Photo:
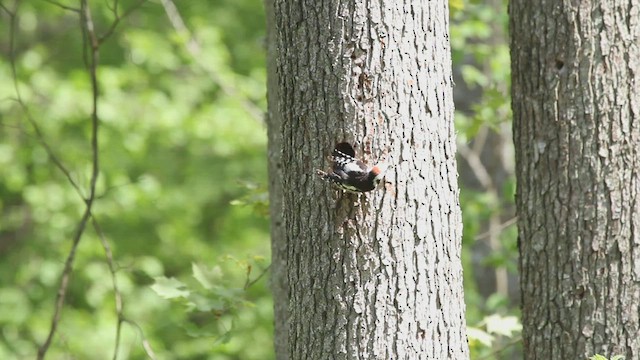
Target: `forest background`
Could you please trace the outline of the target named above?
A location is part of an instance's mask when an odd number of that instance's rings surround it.
[[[47,353],[50,358],[112,358],[115,351],[119,358],[242,359],[273,359],[273,305],[269,290],[270,245],[267,185],[265,18],[261,0],[161,1],[110,1],[89,3],[96,33],[82,32],[79,2],[2,0],[0,6],[0,359],[34,358],[55,324],[56,332]],[[517,358],[519,337],[516,237],[513,202],[514,186],[506,1],[450,1],[461,199],[464,226],[463,249],[468,331],[473,359]],[[61,274],[70,275],[64,306],[57,305]],[[71,250],[75,249],[73,271],[64,271]],[[87,198],[93,198],[91,213],[84,222]],[[95,164],[100,174],[93,183]]]

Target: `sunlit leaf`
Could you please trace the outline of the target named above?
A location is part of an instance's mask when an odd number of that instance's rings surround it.
[[[186,288],[185,284],[174,278],[156,277],[155,282],[151,287],[158,295],[166,299],[172,299],[181,297],[186,298],[190,293]]]
[[[195,279],[206,289],[211,289],[215,284],[219,282],[222,277],[222,269],[218,266],[214,266],[210,268],[207,268],[201,265],[192,262],[192,272]]]
[[[493,314],[485,317],[484,321],[486,325],[487,332],[491,334],[495,334],[510,337],[516,332],[520,332],[522,330],[522,326],[518,318],[514,316],[501,316],[497,314]]]
[[[475,327],[467,327],[467,335],[470,342],[476,341],[487,347],[491,346],[494,340],[494,336],[483,330]]]

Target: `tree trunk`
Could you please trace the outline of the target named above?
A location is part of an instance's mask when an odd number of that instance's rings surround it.
[[[287,360],[288,343],[287,339],[288,335],[287,325],[288,317],[288,294],[286,268],[287,240],[284,232],[283,221],[282,154],[282,115],[280,111],[280,101],[278,87],[280,80],[276,65],[276,37],[275,28],[276,20],[273,3],[276,0],[265,0],[265,5],[267,25],[267,48],[268,94],[268,112],[266,117],[268,138],[269,199],[272,247],[271,248],[272,256],[270,284],[274,302],[274,346],[276,358],[280,360]]]
[[[640,359],[640,15],[640,1],[612,2],[589,1],[541,3],[524,0],[514,0],[510,2],[511,53],[512,57],[514,134],[518,188],[517,192],[524,348],[527,359],[584,359],[597,353],[608,356],[623,355],[629,360]]]
[[[275,303],[287,300],[287,311],[278,313],[276,321],[276,346],[278,359],[468,359],[460,256],[461,228],[455,156],[450,50],[448,39],[448,10],[446,1],[407,2],[401,6],[391,2],[304,0],[298,2],[266,1],[270,21],[270,116],[280,116],[279,124],[269,126],[270,132],[279,131],[270,144],[271,153],[281,151],[281,173],[271,172],[282,188],[282,207],[272,206],[272,211],[281,211],[284,237],[274,237],[274,249],[286,249],[286,254],[274,254],[274,265],[284,272],[286,290],[275,286]],[[315,176],[315,169],[325,169],[333,144],[342,141],[355,142],[358,155],[370,164],[384,158],[393,167],[387,177],[388,183],[369,193],[358,195],[338,191]],[[288,332],[285,355],[282,349],[283,330]]]

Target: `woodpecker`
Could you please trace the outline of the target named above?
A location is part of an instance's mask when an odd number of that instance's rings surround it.
[[[381,163],[371,167],[367,167],[362,161],[355,158],[355,151],[352,145],[346,142],[341,142],[336,145],[332,153],[331,160],[331,167],[327,173],[321,170],[316,170],[317,175],[323,180],[331,182],[340,188],[345,191],[360,193],[371,191],[375,189],[384,176],[387,166]]]

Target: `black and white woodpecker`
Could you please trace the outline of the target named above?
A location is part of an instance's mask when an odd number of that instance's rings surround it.
[[[374,190],[384,177],[388,165],[380,163],[368,168],[361,160],[355,159],[355,151],[352,145],[346,142],[341,142],[336,145],[332,153],[331,159],[331,168],[327,171],[316,170],[317,175],[326,181],[333,183],[341,189],[345,191],[360,193],[366,192]]]

